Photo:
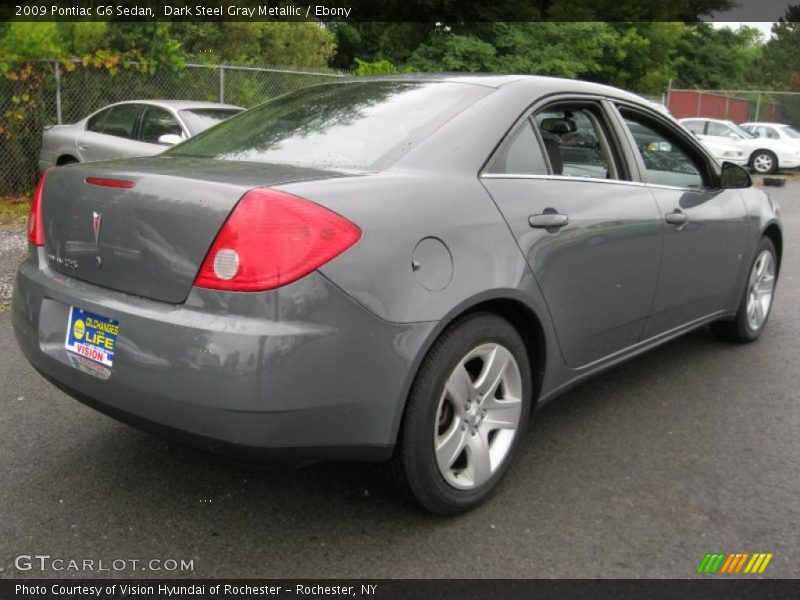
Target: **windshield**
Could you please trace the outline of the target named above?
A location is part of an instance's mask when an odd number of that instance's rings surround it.
[[[792,138],[800,138],[800,132],[799,132],[792,127],[787,125],[781,128],[784,133],[788,136]]]
[[[197,109],[186,109],[178,111],[181,118],[193,136],[237,114],[243,111],[240,109],[229,109],[213,108],[203,109],[199,108]]]
[[[312,86],[275,99],[243,113],[169,150],[166,154],[172,156],[193,156],[235,161],[259,162],[317,168],[370,169],[395,160],[442,124],[492,90],[482,86],[449,82],[367,81]]]
[[[741,135],[745,139],[751,139],[759,137],[747,131],[741,127],[731,121],[724,122],[732,129]]]

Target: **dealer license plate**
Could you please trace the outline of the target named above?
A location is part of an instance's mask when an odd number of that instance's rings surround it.
[[[113,365],[116,344],[119,332],[119,322],[110,318],[71,306],[65,344],[66,349],[81,356],[110,367]]]

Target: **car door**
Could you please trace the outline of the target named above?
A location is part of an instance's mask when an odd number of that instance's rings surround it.
[[[110,107],[103,116],[95,121],[91,118],[87,123],[87,127],[78,139],[78,150],[82,161],[86,162],[140,156],[148,156],[163,151],[163,147],[151,144],[144,144],[136,139],[138,123],[144,105],[136,103],[125,103]]]
[[[162,107],[151,105],[147,105],[144,109],[141,119],[137,137],[139,141],[147,144],[156,145],[163,151],[169,146],[159,142],[160,136],[169,135],[178,136],[180,139],[186,137],[183,128],[172,113]]]
[[[683,130],[646,108],[629,105],[618,105],[619,116],[628,131],[629,138],[637,148],[636,159],[647,189],[651,192],[659,208],[664,235],[659,280],[652,311],[643,334],[645,339],[736,306],[746,245],[748,224],[744,200],[738,190],[723,190],[718,187],[719,172],[715,161]]]
[[[619,133],[611,130],[603,103],[594,99],[554,100],[536,109],[519,121],[481,175],[481,180],[497,204],[526,257],[545,298],[565,362],[572,367],[584,366],[638,342],[652,303],[657,282],[662,232],[661,215],[649,190],[632,182],[619,152]]]

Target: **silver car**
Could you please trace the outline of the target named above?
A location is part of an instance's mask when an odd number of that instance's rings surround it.
[[[38,168],[42,173],[49,168],[73,163],[155,155],[163,152],[166,148],[192,136],[244,110],[239,106],[210,102],[167,100],[135,100],[108,105],[74,124],[49,126],[44,130]]]
[[[738,343],[755,342],[767,323],[780,266],[783,238],[778,208],[739,165],[718,162],[688,131],[632,93],[585,82],[526,76],[405,77],[330,83],[297,91],[256,107],[153,157],[69,166],[48,171],[34,197],[29,224],[29,253],[18,272],[12,311],[13,327],[24,355],[40,373],[73,397],[120,420],[209,448],[297,459],[355,459],[388,462],[387,473],[428,510],[448,515],[474,508],[494,491],[519,447],[531,412],[575,383],[705,324],[721,337]]]

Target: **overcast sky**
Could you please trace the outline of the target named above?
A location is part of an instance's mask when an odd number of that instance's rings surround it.
[[[725,27],[729,27],[735,30],[744,25],[747,26],[757,28],[763,35],[766,42],[771,36],[771,32],[772,22],[729,22],[715,21],[711,23],[717,29]]]

